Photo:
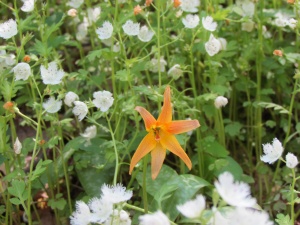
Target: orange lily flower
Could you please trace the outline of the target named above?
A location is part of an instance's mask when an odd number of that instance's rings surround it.
[[[129,174],[131,174],[134,167],[145,155],[151,152],[151,165],[152,179],[156,178],[161,168],[166,155],[166,151],[167,149],[182,159],[189,169],[191,170],[192,164],[190,159],[180,145],[175,136],[177,134],[187,132],[196,128],[200,126],[198,120],[184,120],[172,121],[172,114],[171,97],[170,88],[171,87],[167,86],[164,93],[164,103],[162,107],[162,111],[157,120],[144,108],[139,106],[135,108],[140,114],[144,121],[145,127],[148,133],[141,142],[133,156],[130,165],[130,169]]]

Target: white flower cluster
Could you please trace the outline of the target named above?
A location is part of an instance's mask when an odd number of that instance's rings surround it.
[[[198,15],[196,14],[189,14],[184,18],[182,18],[182,23],[184,24],[185,28],[189,28],[192,29],[198,26],[200,19]],[[212,20],[214,19],[210,16],[207,16],[202,18],[202,22],[203,28],[207,30],[212,32],[216,30],[217,26],[217,23]]]
[[[278,27],[283,27],[288,26],[292,29],[295,29],[297,25],[297,20],[293,19],[295,18],[290,18],[290,17],[280,12],[279,12],[275,14],[275,20],[273,22],[274,25]]]
[[[267,144],[263,144],[263,150],[265,155],[264,155],[260,157],[263,162],[271,164],[280,159],[284,150],[284,149],[281,142],[276,138],[274,138],[272,144],[268,143]],[[298,160],[297,158],[294,154],[289,152],[286,156],[286,165],[287,167],[292,169],[296,167],[298,164]]]
[[[254,225],[252,224],[261,225],[273,225],[273,222],[270,221],[267,213],[263,211],[252,209],[256,204],[256,199],[251,197],[249,185],[245,183],[241,182],[235,182],[232,174],[228,172],[225,172],[220,175],[215,183],[216,190],[225,202],[233,208],[226,209],[225,213],[222,213],[217,209],[213,207],[212,210],[213,213],[208,223],[210,225],[242,225]],[[177,205],[177,209],[186,217],[192,219],[200,220],[204,211],[206,207],[205,198],[201,195],[197,195],[195,199],[187,202],[181,205]]]
[[[145,25],[140,27],[140,25],[139,23],[135,23],[131,20],[127,20],[122,26],[122,28],[125,34],[127,34],[129,36],[136,36],[143,42],[149,42],[152,38],[154,34],[154,32],[152,31],[146,26]],[[104,41],[111,38],[113,33],[113,26],[110,22],[106,21],[101,25],[103,26],[96,29],[96,33],[98,34],[99,39],[104,40]]]
[[[76,211],[71,215],[70,219],[71,225],[87,225],[91,223],[95,223],[107,225],[112,224],[112,221],[117,224],[126,225],[131,225],[131,220],[127,212],[123,210],[114,210],[114,206],[119,205],[120,208],[122,206],[119,204],[127,201],[132,197],[132,191],[128,190],[120,184],[114,186],[110,186],[105,184],[101,188],[102,194],[100,198],[95,197],[90,200],[88,204],[87,204],[82,201],[76,201]]]
[[[79,100],[79,96],[75,93],[71,91],[67,92],[64,99],[64,102],[67,106],[72,107],[73,104],[74,106],[72,110],[72,111],[74,115],[78,116],[78,120],[80,121],[83,119],[84,119],[88,112],[88,108],[86,104],[85,103],[81,101],[76,101]]]

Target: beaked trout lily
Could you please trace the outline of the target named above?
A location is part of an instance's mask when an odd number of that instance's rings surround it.
[[[171,97],[170,88],[171,87],[167,86],[164,93],[164,101],[161,112],[157,120],[144,108],[139,106],[135,108],[140,114],[144,121],[145,127],[148,133],[142,140],[132,158],[130,165],[130,169],[129,174],[131,174],[133,169],[138,162],[147,154],[151,151],[151,165],[152,179],[155,179],[159,173],[166,155],[166,150],[170,151],[174,154],[180,157],[190,170],[192,166],[191,160],[180,145],[175,136],[177,134],[187,132],[196,128],[200,126],[198,120],[184,120],[172,121],[172,114]]]

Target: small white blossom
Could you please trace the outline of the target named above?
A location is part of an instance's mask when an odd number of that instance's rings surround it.
[[[28,78],[31,74],[31,69],[29,64],[28,63],[20,62],[22,63],[18,63],[12,70],[13,71],[15,76],[15,80],[27,80]]]
[[[253,16],[255,12],[255,5],[252,1],[246,0],[237,0],[236,2],[237,6],[241,8],[242,10],[242,16],[244,16],[253,17]]]
[[[205,43],[205,48],[207,52],[210,56],[212,56],[216,54],[220,51],[222,47],[220,42],[219,40],[215,38],[213,34],[211,34],[208,42]]]
[[[77,201],[76,204],[76,210],[70,217],[70,221],[71,225],[86,225],[90,224],[91,220],[91,213],[89,208],[87,204],[86,204],[82,201]]]
[[[5,62],[6,54],[6,50],[2,49],[4,50],[0,50],[0,62]]]
[[[76,9],[72,8],[73,9],[69,9],[67,12],[67,15],[72,17],[76,17],[78,12],[77,11]]]
[[[219,194],[225,202],[232,206],[241,207],[253,207],[256,203],[256,199],[251,197],[251,190],[249,185],[243,182],[234,182],[234,178],[232,174],[228,172],[225,172],[218,176],[218,181],[215,181],[215,186]]]
[[[197,26],[198,26],[200,20],[198,15],[194,14],[196,15],[189,14],[184,18],[182,18],[182,23],[184,24],[185,28],[189,28],[192,29],[196,27]]]
[[[78,120],[80,121],[86,116],[88,112],[88,108],[86,104],[83,102],[79,101],[75,101],[73,102],[75,106],[74,107],[72,111],[74,115],[78,116]]]
[[[118,224],[119,225],[131,225],[131,220],[127,212],[123,210],[120,211],[115,209],[114,211],[113,209],[113,214],[105,221],[104,225]]]
[[[272,37],[272,34],[267,30],[266,26],[262,26],[262,29],[264,38],[266,38],[267,39]]]
[[[222,96],[218,96],[215,100],[214,103],[216,108],[220,108],[226,106],[228,103],[228,99]]]
[[[229,224],[232,225],[271,225],[275,224],[273,222],[269,220],[269,215],[264,211],[260,211],[255,209],[240,207],[238,207],[228,213],[227,218],[230,222]]]
[[[80,23],[77,28],[76,37],[77,40],[81,42],[85,42],[87,40],[88,28],[88,24],[84,23]]]
[[[218,38],[219,43],[220,41],[221,46],[221,50],[226,50],[227,46],[227,42],[226,39],[222,38]]]
[[[263,144],[263,150],[265,155],[261,156],[260,159],[264,162],[271,164],[278,160],[281,156],[283,152],[283,147],[281,142],[276,138],[274,138],[272,144],[273,145],[269,144],[271,143]]]
[[[297,158],[294,154],[290,153],[289,152],[286,156],[286,166],[290,168],[294,168],[296,167],[298,163],[298,159]]]
[[[106,20],[103,24],[103,26],[96,29],[96,33],[98,34],[99,39],[107,39],[111,37],[113,32],[113,27],[111,23],[107,21]]]
[[[22,145],[18,138],[18,136],[15,141],[14,146],[13,146],[15,154],[17,154],[17,155],[21,153]]]
[[[231,225],[230,222],[230,220],[226,218],[226,215],[221,214],[221,213],[216,207],[212,207],[213,216],[211,218],[208,222],[207,225]]]
[[[297,23],[298,21],[293,18],[290,18],[288,21],[287,25],[292,29],[295,29],[297,25]]]
[[[101,12],[101,8],[99,7],[95,7],[97,8],[87,8],[87,13],[89,24],[90,25],[94,22],[95,22],[99,19]]]
[[[21,8],[22,11],[25,12],[30,12],[34,10],[34,1],[36,0],[22,0],[22,2],[24,2],[23,6]]]
[[[70,7],[74,8],[78,8],[83,4],[84,0],[70,0],[68,4]]]
[[[98,91],[93,93],[94,100],[92,101],[96,107],[100,109],[100,111],[105,112],[109,110],[109,109],[112,105],[114,101],[114,98],[112,97],[112,93],[108,91]]]
[[[173,79],[176,80],[183,75],[183,73],[182,69],[181,69],[179,64],[176,64],[168,70],[167,74],[170,76],[172,76]]]
[[[158,60],[156,58],[152,58],[154,59],[151,59],[149,66],[151,68],[149,68],[153,73],[157,73],[159,71],[158,64]],[[165,67],[167,64],[167,63],[162,56],[160,59],[160,71],[163,72],[165,71]]]
[[[177,19],[178,18],[181,17],[181,16],[183,12],[182,10],[178,10],[175,15]]]
[[[143,42],[149,42],[152,38],[154,34],[154,32],[148,29],[148,27],[144,25],[144,26],[141,27],[139,31],[138,36],[139,40],[141,40]]]
[[[115,204],[127,201],[131,198],[133,193],[132,192],[131,190],[126,190],[126,189],[122,184],[118,183],[117,185],[113,186],[108,185],[106,184],[102,185],[101,189],[102,193],[102,198],[107,201],[112,203]]]
[[[285,16],[287,15],[280,13],[282,12],[279,12],[275,14],[275,19],[273,23],[276,26],[280,27],[284,27],[288,25],[289,24],[289,20],[288,16]]]
[[[139,23],[135,23],[131,20],[127,20],[125,24],[122,26],[123,30],[127,35],[131,36],[135,36],[139,34],[140,29],[140,25]]]
[[[46,69],[47,68],[43,65],[41,65],[40,70],[42,79],[44,84],[48,84],[53,85],[61,83],[62,79],[64,76],[64,72],[63,70],[59,70],[56,62],[55,61],[48,63],[48,68]]]
[[[97,197],[93,198],[89,201],[88,205],[92,212],[92,215],[91,222],[100,224],[106,221],[108,221],[107,220],[113,212],[113,205],[111,202],[107,201],[102,198],[95,198]]]
[[[214,19],[210,16],[205,16],[207,17],[203,17],[202,20],[202,24],[205,29],[209,31],[215,31],[217,27],[217,23],[212,20]]]
[[[180,6],[183,11],[188,12],[192,12],[194,13],[199,11],[198,7],[200,6],[200,0],[181,0],[181,2]]]
[[[156,211],[155,213],[151,214],[147,214],[140,216],[139,217],[140,225],[170,225],[169,219],[168,218],[164,213],[160,211]]]
[[[5,22],[0,24],[0,37],[5,38],[3,39],[8,39],[14,36],[18,33],[17,26],[17,24],[15,20],[11,19],[9,19],[9,20]]]
[[[244,31],[250,32],[254,29],[255,25],[256,24],[252,21],[249,21],[245,22],[241,24],[242,26],[241,30],[242,29]]]
[[[67,106],[72,107],[72,103],[77,100],[79,100],[79,96],[75,93],[71,91],[67,93],[66,94],[64,100],[64,102]]]
[[[53,97],[50,97],[47,101],[43,103],[43,108],[49,113],[54,113],[58,112],[61,108],[62,104],[62,101],[61,100],[57,100]]]
[[[178,210],[179,211],[186,217],[193,219],[198,218],[200,218],[202,213],[205,208],[205,198],[201,195],[197,195],[195,199],[193,200],[188,201],[185,203],[181,205],[178,205],[176,206]]]
[[[13,54],[8,54],[5,59],[5,63],[8,67],[13,66],[16,62],[16,58],[15,60],[16,56]]]
[[[95,137],[96,137],[97,131],[97,127],[94,125],[87,127],[84,132],[84,133],[79,134],[84,138],[85,138],[88,143],[90,143],[90,140]]]

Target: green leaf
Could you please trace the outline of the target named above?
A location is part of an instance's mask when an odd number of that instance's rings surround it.
[[[64,13],[60,12],[58,12],[51,15],[51,16],[46,19],[46,24],[48,25],[46,29],[45,30],[44,39],[47,40],[48,40],[51,34],[58,30],[61,25],[63,25],[63,22],[65,17]]]
[[[132,75],[127,73],[130,73],[126,71],[128,70],[122,69],[124,70],[120,70],[116,72],[116,77],[115,75],[116,79],[117,79],[121,81],[130,81],[132,76]]]
[[[277,104],[273,103],[263,102],[259,102],[258,105],[264,108],[275,108],[273,109],[280,112],[278,113],[285,114],[290,114],[288,110],[281,106]]]
[[[25,196],[25,199],[23,195],[23,194],[25,190],[25,186],[26,186],[25,182],[21,180],[12,180],[11,185],[11,187],[8,187],[8,192],[12,195],[19,198],[22,201],[26,200],[28,197],[29,196]]]
[[[63,210],[65,207],[67,203],[65,199],[61,198],[57,199],[51,199],[48,201],[48,205],[53,209]]]
[[[227,156],[229,153],[223,146],[216,141],[214,137],[210,136],[209,136],[197,143],[198,147],[208,154],[214,157],[218,158],[222,158],[227,157]]]
[[[232,137],[238,136],[240,133],[240,129],[241,131],[242,125],[238,122],[233,122],[225,126],[225,132],[231,136]]]
[[[290,215],[286,215],[286,216],[283,214],[277,214],[277,219],[274,220],[280,225],[288,225],[292,224],[292,222],[289,216]]]
[[[19,205],[23,203],[17,198],[12,198],[10,199],[9,199],[11,203],[15,205]]]

